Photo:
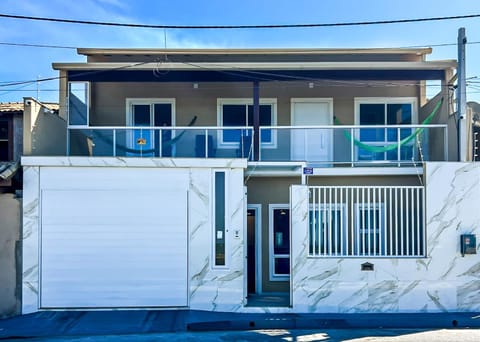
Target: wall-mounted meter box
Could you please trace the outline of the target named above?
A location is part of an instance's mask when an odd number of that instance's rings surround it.
[[[461,252],[462,256],[466,254],[477,254],[476,245],[476,236],[472,234],[462,234],[461,237]]]

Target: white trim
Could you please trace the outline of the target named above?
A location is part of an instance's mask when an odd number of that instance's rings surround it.
[[[269,237],[268,235],[269,243],[269,281],[290,281],[290,275],[284,276],[286,275],[276,275],[274,272],[274,258],[275,260],[273,245],[273,211],[276,209],[281,209],[290,210],[290,204],[286,203],[287,204],[269,204]],[[291,243],[289,247],[290,251],[288,258],[290,259],[290,269],[289,271],[291,275]],[[280,255],[279,257],[283,258],[287,257],[286,255]],[[289,228],[289,234],[291,235],[290,227]],[[290,243],[291,241],[291,236],[290,237]]]
[[[174,127],[176,122],[176,110],[175,112],[176,104],[176,98],[126,98],[126,120],[127,126],[133,126],[132,121],[132,113],[131,109],[133,104],[142,104],[146,105],[161,104],[171,104],[171,126]],[[152,116],[153,114],[151,110],[150,114],[151,116],[151,121],[152,125],[150,126],[154,127],[153,122],[154,122]]]
[[[154,105],[157,104],[171,104],[171,127],[175,127],[175,121],[176,117],[175,112],[176,102],[175,98],[126,98],[126,122],[127,126],[133,126],[133,105],[150,105],[150,127],[155,127],[154,114],[155,114]],[[133,131],[127,131],[126,139],[128,147],[132,148],[135,146],[133,140]],[[155,136],[153,133],[151,139],[152,149],[155,143],[154,140]],[[175,154],[175,146],[172,146],[172,156],[176,155]],[[172,130],[171,133],[172,139],[175,135],[175,130]]]
[[[68,81],[67,84],[67,97],[66,101],[67,107],[67,126],[72,127],[83,126],[81,125],[70,125],[70,102],[71,84],[76,83],[78,84],[81,83],[86,85],[85,95],[86,97],[86,107],[87,113],[86,122],[86,126],[89,126],[90,124],[89,116],[90,112],[91,101],[90,82],[86,81]]]
[[[217,98],[217,127],[221,129],[216,133],[218,134],[217,141],[217,148],[238,148],[239,144],[235,142],[223,142],[223,131],[221,128],[230,126],[223,126],[223,112],[222,105],[253,105],[253,98]],[[271,126],[277,126],[277,98],[259,98],[259,105],[271,105],[272,109],[271,116]],[[273,149],[277,147],[277,135],[275,130],[271,130],[272,140],[271,142],[261,142],[261,148],[271,148]],[[244,127],[247,127],[248,122],[246,122]]]
[[[376,175],[374,176],[393,175],[423,175],[423,167],[373,167],[376,163],[371,163],[372,167],[348,167],[328,168],[313,168],[313,176],[369,176]]]
[[[247,204],[247,210],[255,210],[255,242],[256,246],[255,251],[255,288],[257,294],[262,294],[262,282],[263,278],[262,269],[262,204]]]
[[[412,104],[412,125],[418,124],[418,101],[417,97],[354,97],[354,104],[355,126],[360,126],[359,120],[360,110],[360,104]],[[383,125],[388,125],[385,121]]]
[[[385,256],[385,248],[380,237],[386,235],[385,218],[385,202],[364,202],[360,203],[356,202],[354,205],[354,211],[355,233],[354,242],[355,240],[354,256],[358,257],[365,256]],[[371,253],[367,254],[361,253],[362,244],[361,235],[364,231],[374,235],[378,232],[379,238],[379,242],[380,246],[377,246],[377,254],[373,254]],[[364,210],[371,211],[372,209],[376,210],[377,208],[379,211],[379,221],[381,222],[376,222],[376,226],[372,230],[368,229],[360,228],[360,210]],[[360,250],[357,250],[357,246],[359,246]],[[357,240],[359,241],[359,245],[357,245]],[[367,250],[367,246],[365,245],[365,246]],[[382,247],[381,249],[378,247]]]
[[[382,104],[385,106],[389,104],[410,104],[412,108],[412,120],[411,124],[415,126],[418,122],[418,97],[354,97],[354,124],[360,128],[361,128],[360,121],[360,104]],[[387,141],[386,135],[384,141],[378,141],[377,143],[373,141],[368,143],[374,146],[377,145],[383,146],[386,143],[394,143],[397,141]],[[359,161],[359,148],[357,145],[355,148],[355,161]],[[387,125],[387,112],[385,109],[384,117],[384,121],[383,125]],[[356,139],[360,139],[358,128],[354,135]],[[387,160],[385,155],[383,161]]]
[[[331,231],[331,226],[332,222],[328,222],[328,218],[332,221],[332,217],[325,216],[324,213],[339,212],[341,216],[341,220],[338,224],[340,227],[340,235],[337,239],[342,247],[340,247],[340,253],[335,254],[326,252],[322,253],[319,241],[314,240],[318,246],[318,254],[312,253],[311,255],[309,250],[311,238],[310,233],[310,227],[308,233],[308,258],[319,258],[335,256],[336,257],[342,257],[346,256],[347,244],[347,239],[345,238],[348,233],[346,222],[347,214],[347,209],[346,204],[341,202],[327,203],[314,203],[310,202],[309,207],[309,213],[313,213],[318,212],[322,220],[318,227],[320,236],[322,227]],[[315,244],[312,249],[315,251]],[[333,245],[329,248],[333,250]],[[340,254],[343,249],[344,253]],[[341,238],[343,235],[343,241]]]
[[[230,238],[229,230],[230,222],[229,207],[228,203],[229,189],[229,173],[228,169],[213,169],[211,173],[211,204],[212,202],[211,208],[212,226],[211,233],[212,231],[211,240],[211,269],[229,269],[230,256],[229,258],[230,244],[229,242]],[[225,176],[224,180],[225,182],[224,194],[225,198],[224,203],[225,201],[224,213],[225,217],[224,220],[225,226],[223,231],[225,244],[225,265],[216,265],[215,260],[215,242],[216,238],[215,205],[216,205],[215,198],[215,189],[216,185],[215,180],[215,175],[220,172],[223,172]]]
[[[404,62],[304,62],[259,62],[253,63],[243,62],[234,62],[230,63],[220,62],[211,62],[185,63],[165,62],[159,63],[153,62],[151,63],[139,64],[124,62],[111,62],[73,63],[53,63],[52,66],[54,70],[106,70],[120,68],[128,68],[128,70],[202,70],[208,69],[237,71],[238,68],[244,69],[277,70],[297,70],[301,69],[314,70],[370,70],[374,69],[381,70],[444,70],[456,68],[456,60],[438,60],[440,61]]]
[[[291,101],[290,108],[291,106],[290,117],[292,127],[294,127],[295,117],[295,104],[300,103],[324,103],[328,104],[329,126],[333,126],[333,115],[334,111],[333,104],[333,98],[291,98]],[[333,157],[334,153],[333,148],[334,141],[333,136],[333,130],[330,130],[329,134],[330,138],[330,147],[328,151],[328,159],[330,159],[325,162],[329,162],[333,161]],[[293,142],[292,140],[293,134],[291,134],[290,149],[290,155],[293,156]]]

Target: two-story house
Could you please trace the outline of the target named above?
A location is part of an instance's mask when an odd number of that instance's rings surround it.
[[[23,311],[30,312],[44,309],[147,308],[172,307],[222,311],[262,312],[376,312],[470,310],[480,299],[466,297],[458,276],[470,268],[473,258],[466,258],[447,272],[442,269],[460,255],[458,237],[445,246],[441,229],[432,220],[439,213],[429,203],[444,195],[429,195],[428,183],[444,182],[435,170],[457,159],[456,123],[452,115],[453,91],[450,83],[455,71],[456,61],[426,61],[431,49],[253,49],[173,50],[151,49],[78,49],[87,58],[85,63],[53,63],[60,76],[60,116],[67,120],[67,128],[58,134],[55,156],[33,154],[24,158]],[[427,82],[439,91],[434,98],[427,100]]]

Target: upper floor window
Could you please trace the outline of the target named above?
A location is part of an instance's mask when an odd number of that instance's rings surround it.
[[[254,119],[253,115],[254,111],[253,103],[253,99],[218,99],[218,125],[222,127],[253,127],[254,123]],[[260,126],[275,126],[277,114],[276,111],[276,99],[260,99],[259,112],[259,116]],[[241,140],[242,136],[251,136],[253,130],[249,129],[225,129],[220,132],[219,136],[220,146],[225,147],[232,147],[237,146]],[[275,145],[275,134],[270,130],[262,130],[261,135],[261,142],[263,146]]]
[[[89,82],[68,82],[68,124],[72,126],[88,126],[89,122]]]
[[[363,144],[357,148],[357,160],[386,160],[390,161],[401,160],[411,160],[415,152],[415,140],[413,139],[404,144],[401,141],[409,136],[413,133],[414,129],[410,128],[387,127],[391,125],[411,125],[417,123],[416,98],[355,98],[355,120],[357,125],[364,126],[382,126],[378,128],[371,128],[359,129],[355,137]]]

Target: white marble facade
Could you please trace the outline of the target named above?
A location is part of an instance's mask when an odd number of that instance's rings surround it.
[[[150,168],[179,168],[183,173],[187,168],[189,176],[188,197],[188,222],[189,242],[188,246],[189,308],[213,311],[236,311],[244,305],[244,205],[244,189],[243,176],[246,161],[238,160],[200,160],[196,159],[186,160],[163,160],[128,158],[103,158],[27,157],[22,160],[24,167],[23,231],[22,314],[39,311],[39,258],[41,254],[40,247],[40,211],[41,171],[42,167],[85,167],[85,177],[88,177],[89,168],[145,167]],[[226,171],[227,185],[226,231],[227,241],[227,266],[223,268],[212,268],[213,215],[212,200],[214,170]]]
[[[245,308],[245,250],[244,239],[245,201],[243,179],[246,162],[237,160],[216,160],[211,162],[195,160],[165,160],[159,164],[159,160],[118,158],[24,158],[23,243],[23,308],[22,313],[36,312],[39,308],[39,248],[41,172],[42,167],[61,166],[83,166],[88,173],[88,168],[108,167],[173,168],[180,167],[183,171],[188,170],[188,224],[189,240],[188,263],[189,293],[188,304],[191,309],[215,311],[268,312],[330,312],[339,313],[480,311],[480,255],[460,255],[460,235],[466,233],[475,234],[479,240],[480,211],[478,204],[480,193],[480,165],[469,163],[427,163],[425,167],[426,202],[427,258],[308,258],[308,186],[291,186],[291,216],[292,308]],[[213,221],[212,197],[214,169],[227,171],[227,267],[215,268],[212,263]],[[367,261],[374,264],[374,271],[361,271],[360,266]]]
[[[308,188],[304,186],[293,186],[291,191],[292,209],[292,256],[293,312],[334,312],[338,313],[377,312],[423,312],[480,311],[480,254],[461,256],[460,249],[460,234],[475,234],[477,238],[477,251],[479,246],[480,220],[480,165],[469,163],[427,163],[425,167],[427,251],[427,258],[308,258]],[[374,271],[360,271],[360,265],[367,261],[374,264]]]

